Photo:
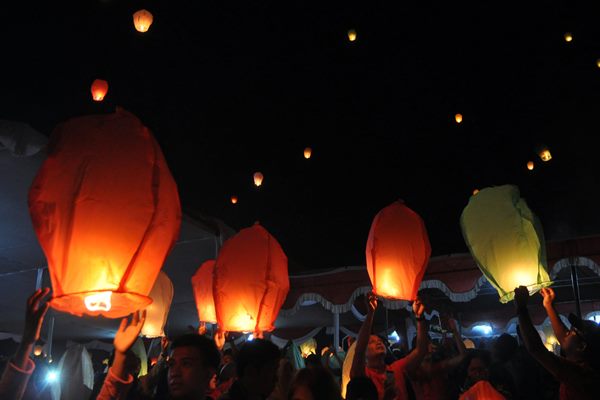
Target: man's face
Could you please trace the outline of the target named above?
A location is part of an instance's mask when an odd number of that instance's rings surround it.
[[[386,353],[386,348],[381,338],[375,335],[371,335],[368,342],[367,351],[367,358],[371,358],[383,355]]]
[[[169,391],[173,399],[196,398],[203,398],[208,390],[210,380],[214,373],[212,369],[205,366],[201,357],[201,352],[195,347],[191,346],[177,347],[173,351],[169,361],[168,379]]]

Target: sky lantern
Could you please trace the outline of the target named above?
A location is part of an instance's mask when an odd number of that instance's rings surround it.
[[[312,154],[312,149],[310,147],[306,147],[303,152],[305,160],[306,159],[310,159]]]
[[[264,179],[264,177],[262,173],[260,172],[255,172],[253,176],[253,178],[255,186],[259,187],[261,186]]]
[[[310,339],[309,339],[304,342],[299,346],[302,357],[305,358],[312,354],[316,354],[317,348],[317,344],[316,339],[312,338]]]
[[[600,58],[596,60],[596,64],[599,69],[600,67]]]
[[[564,40],[567,42],[571,42],[573,41],[573,37],[572,33],[568,32],[567,31],[564,35]]]
[[[531,171],[532,170],[534,169],[534,162],[532,161],[528,161],[527,164],[527,169]]]
[[[153,15],[148,11],[142,8],[133,14],[133,19],[134,25],[136,30],[143,33],[148,31],[153,21]]]
[[[177,188],[159,146],[148,129],[132,114],[118,108],[115,114],[96,115],[74,118],[58,126],[52,134],[47,157],[32,184],[29,194],[29,208],[34,228],[47,260],[53,291],[51,306],[57,310],[80,316],[84,314],[118,318],[148,306],[151,302],[149,295],[166,257],[178,236],[181,219],[181,212]]]
[[[91,87],[91,92],[93,100],[98,102],[103,101],[103,100],[106,95],[108,91],[108,82],[104,80],[100,79],[95,79],[92,84]]]
[[[540,150],[539,156],[542,161],[546,162],[552,159],[552,156],[550,152],[547,148]]]
[[[288,262],[287,257],[276,239],[258,223],[251,227],[243,229],[224,244],[216,261],[213,277],[213,296],[215,303],[216,316],[220,330],[224,331],[245,332],[251,332],[256,337],[261,337],[262,332],[274,330],[274,322],[289,290]]]
[[[474,189],[472,193],[472,195],[477,195],[479,193],[479,189]]]
[[[461,216],[461,226],[465,241],[473,257],[487,280],[497,289],[501,302],[505,303],[513,299],[515,288],[522,285],[528,287],[530,294],[552,284],[547,271],[545,244],[542,227],[539,221],[520,196],[518,187],[510,185],[482,189],[477,196],[471,197]]]
[[[355,29],[349,29],[347,33],[348,39],[351,43],[352,42],[356,41],[357,37],[357,33]]]
[[[193,276],[191,280],[194,294],[195,301],[199,319],[200,322],[212,323],[213,324],[217,322],[213,297],[213,275],[215,263],[215,260],[206,260],[199,268]]]
[[[457,124],[459,124],[463,121],[463,117],[462,114],[458,113],[456,114],[455,115],[455,120]]]
[[[426,229],[423,221],[418,214],[409,208],[401,201],[396,201],[379,212],[373,220],[369,234],[366,249],[367,269],[374,291],[376,295],[391,299],[413,300],[415,299],[431,253],[431,249]]]
[[[153,338],[165,336],[164,329],[168,316],[174,292],[173,284],[167,275],[161,270],[150,293],[150,298],[152,299],[152,303],[146,308],[147,313],[145,322],[141,332],[142,336]]]
[[[238,202],[238,197],[234,195],[232,196],[231,196],[230,200],[232,204],[237,204]]]

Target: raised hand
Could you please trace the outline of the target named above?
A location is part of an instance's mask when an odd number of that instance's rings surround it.
[[[220,350],[222,350],[224,346],[225,345],[227,332],[222,331],[218,329],[214,336],[214,340],[216,347]]]
[[[369,292],[366,297],[366,301],[367,309],[368,314],[374,314],[375,310],[376,310],[378,305],[378,301],[376,296],[373,292]]]
[[[166,336],[162,336],[161,339],[160,343],[161,345],[161,354],[166,355],[167,353],[168,347],[170,343],[167,337]]]
[[[418,297],[413,303],[412,308],[416,318],[421,318],[423,315],[425,310],[425,306]]]
[[[49,303],[44,301],[47,296],[50,292],[49,288],[37,289],[28,299],[27,302],[25,324],[22,340],[25,343],[32,344],[39,339],[42,325],[44,317],[49,307]]]
[[[139,335],[146,319],[146,309],[141,312],[139,311],[134,312],[131,320],[128,324],[128,318],[123,318],[116,334],[113,342],[116,352],[124,354],[132,347]]]
[[[205,335],[207,331],[206,324],[205,322],[200,322],[198,329],[198,334],[201,335]]]
[[[520,286],[514,290],[514,300],[517,311],[521,310],[526,308],[529,300],[529,294],[528,289],[524,286]]]
[[[543,305],[546,309],[547,308],[551,307],[555,299],[555,293],[553,289],[549,287],[545,288],[542,288],[540,292],[540,293],[543,297]]]

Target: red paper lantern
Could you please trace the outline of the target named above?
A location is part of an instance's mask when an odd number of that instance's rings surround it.
[[[425,225],[419,215],[404,205],[401,201],[397,201],[380,211],[375,217],[372,223],[366,247],[366,253],[368,273],[373,286],[374,293],[380,296],[392,299],[412,300],[416,299],[417,293],[429,260],[431,249]]]
[[[259,335],[265,331],[270,331],[274,329],[274,322],[289,290],[289,282],[287,258],[277,240],[273,237],[258,223],[253,226],[242,230],[224,244],[217,259],[213,276],[213,292],[217,321],[221,331],[252,332]]]
[[[94,80],[91,86],[91,92],[93,100],[98,102],[103,101],[103,100],[106,95],[108,91],[108,82],[104,80],[100,79],[95,79],[97,80]]]
[[[197,311],[198,311],[199,321],[204,322],[213,323],[213,324],[217,322],[213,297],[213,273],[215,264],[215,260],[208,260],[201,265],[192,278],[192,284]]]
[[[58,126],[53,133],[48,150],[48,157],[35,178],[29,193],[29,206],[34,228],[47,259],[53,289],[52,308],[76,315],[103,315],[110,318],[122,317],[151,304],[149,294],[166,257],[178,236],[181,214],[177,188],[159,147],[149,130],[134,115],[118,109],[115,114],[89,116],[72,119]]]

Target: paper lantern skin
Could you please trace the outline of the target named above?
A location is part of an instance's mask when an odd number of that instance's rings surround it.
[[[106,95],[108,91],[108,82],[104,80],[100,79],[95,79],[97,80],[94,80],[91,86],[91,92],[93,100],[98,102],[103,101],[103,100]]]
[[[173,284],[167,275],[162,270],[158,276],[150,293],[150,298],[152,299],[152,303],[145,309],[147,313],[145,322],[141,332],[142,336],[153,338],[165,336],[164,329],[168,316],[174,292]]]
[[[148,11],[144,9],[138,11],[133,14],[133,20],[136,31],[143,33],[148,31],[153,21],[153,15]]]
[[[199,321],[215,324],[217,321],[213,296],[213,275],[215,263],[215,260],[208,260],[201,265],[192,278],[192,286],[197,310],[199,318]]]
[[[461,226],[465,241],[472,255],[485,277],[498,291],[501,303],[505,303],[513,299],[515,288],[522,285],[528,287],[530,294],[552,284],[546,269],[546,256],[544,236],[540,222],[520,196],[518,188],[510,185],[487,188],[480,191],[477,196],[471,197],[461,216]]]
[[[274,322],[289,290],[289,281],[287,257],[278,242],[259,223],[253,226],[242,230],[224,244],[216,261],[213,277],[213,295],[217,320],[220,329],[224,331],[260,333],[274,329]]]
[[[373,290],[376,295],[391,299],[414,300],[416,296],[430,257],[431,249],[426,229],[423,220],[413,211],[398,200],[380,211],[375,217],[372,223],[367,243],[366,250],[367,267]]]
[[[35,231],[47,259],[53,290],[53,297],[50,303],[53,308],[76,315],[103,315],[110,318],[122,317],[147,306],[152,300],[148,297],[166,257],[178,236],[181,214],[177,188],[158,145],[149,130],[133,115],[121,109],[114,114],[89,116],[72,119],[58,126],[53,133],[48,148],[48,155],[32,184],[29,194],[29,209]]]

